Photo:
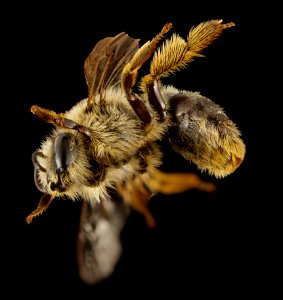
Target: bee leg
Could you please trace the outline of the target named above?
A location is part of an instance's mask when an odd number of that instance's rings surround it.
[[[222,32],[226,28],[236,25],[232,22],[226,24],[222,24],[222,20],[212,20],[200,24],[196,27],[191,29],[189,33],[186,41],[179,36],[176,35],[165,43],[155,53],[150,65],[150,73],[142,78],[141,86],[145,87],[150,105],[156,110],[159,116],[159,121],[162,122],[166,119],[166,108],[158,86],[158,80],[162,77],[166,77],[171,73],[183,68],[188,64],[196,57],[202,57],[201,50],[205,48],[217,38]],[[172,26],[172,24],[166,24],[160,34],[159,40]],[[156,42],[153,46],[156,47]]]
[[[142,214],[145,218],[148,227],[152,228],[156,226],[156,222],[148,206],[148,202],[150,198],[153,194],[150,190],[146,188],[141,180],[137,177],[133,181],[122,184],[117,185],[117,190],[118,192],[127,203],[135,210]]]
[[[133,92],[129,93],[127,97],[128,101],[135,112],[140,119],[142,121],[146,124],[147,124],[151,123],[152,117],[151,113],[149,112],[144,104]]]
[[[216,190],[216,186],[210,182],[206,182],[200,179],[196,174],[190,173],[165,173],[159,170],[155,169],[150,172],[149,179],[146,180],[146,183],[151,190],[156,193],[160,193],[169,195],[172,194],[181,193],[191,189],[196,189],[207,192],[213,192]]]
[[[166,23],[160,32],[154,38],[143,45],[136,53],[128,64],[124,68],[121,75],[121,85],[127,96],[128,101],[137,115],[141,120],[147,124],[151,122],[152,117],[150,113],[147,109],[145,105],[132,90],[135,85],[137,81],[138,71],[147,60],[152,56],[156,49],[158,43],[164,36],[172,27],[172,23]],[[164,104],[157,87],[156,81],[152,80],[148,86],[148,92],[152,97],[152,105],[157,108],[158,111],[163,111]]]
[[[143,82],[145,83],[148,96],[149,102],[154,109],[158,112],[159,117],[159,121],[162,122],[165,120],[166,116],[166,108],[165,103],[160,92],[157,81],[154,77],[150,75],[146,75],[145,77],[144,75]]]
[[[41,214],[45,211],[46,211],[49,206],[51,202],[54,198],[51,195],[47,194],[43,194],[40,200],[36,209],[29,214],[26,218],[26,222],[29,224],[32,222],[33,218]]]

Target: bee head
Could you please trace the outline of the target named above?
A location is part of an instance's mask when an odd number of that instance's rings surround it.
[[[74,134],[67,132],[61,132],[55,136],[52,144],[48,143],[42,147],[42,150],[51,147],[51,155],[45,155],[43,151],[35,151],[32,156],[32,159],[34,167],[34,178],[35,184],[39,191],[46,193],[49,189],[51,193],[52,192],[64,192],[68,188],[70,184],[69,175],[69,170],[72,165],[74,165],[78,157],[78,152],[77,141]]]
[[[55,197],[62,196],[75,197],[81,193],[84,187],[96,187],[104,180],[105,170],[104,166],[92,155],[86,150],[88,148],[89,138],[76,131],[75,132],[56,129],[51,136],[48,137],[42,145],[40,149],[36,151],[32,154],[32,159],[34,167],[34,182],[39,191],[49,194]]]

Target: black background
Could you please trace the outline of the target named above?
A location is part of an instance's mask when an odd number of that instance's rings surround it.
[[[106,4],[69,4],[60,8],[55,5],[16,5],[7,10],[7,19],[2,27],[3,55],[2,62],[7,68],[3,88],[7,91],[2,110],[3,156],[5,168],[2,200],[3,234],[1,247],[3,251],[2,285],[10,294],[19,293],[26,297],[52,295],[78,296],[82,299],[110,296],[114,291],[116,296],[166,294],[183,294],[186,299],[194,295],[223,296],[227,297],[271,293],[277,285],[276,278],[268,282],[272,272],[273,258],[271,254],[275,245],[271,235],[275,227],[269,223],[273,198],[270,192],[265,193],[273,175],[269,170],[269,152],[272,142],[272,132],[267,129],[270,124],[269,106],[262,104],[260,98],[265,96],[264,88],[266,72],[262,72],[265,64],[266,40],[264,18],[268,11],[261,10],[261,15],[244,7],[230,3],[225,6],[214,3],[211,7],[201,4],[174,1],[152,9],[152,3]],[[81,204],[58,199],[52,203],[48,211],[28,225],[24,219],[37,205],[40,194],[34,185],[31,155],[51,128],[30,113],[30,106],[34,104],[62,113],[88,94],[83,72],[84,60],[99,39],[125,31],[131,36],[145,42],[155,36],[166,22],[173,22],[174,31],[185,37],[190,27],[213,18],[236,22],[236,27],[224,31],[221,37],[204,51],[205,57],[195,60],[188,68],[171,77],[168,81],[179,88],[200,92],[224,107],[226,113],[237,123],[247,147],[246,159],[236,172],[226,178],[217,180],[199,172],[194,167],[167,149],[164,164],[169,171],[196,171],[203,179],[215,182],[218,188],[214,195],[193,191],[171,197],[157,196],[151,201],[150,206],[157,220],[157,228],[151,229],[147,228],[142,216],[135,212],[131,214],[122,235],[124,252],[112,276],[95,286],[85,285],[78,277],[75,252],[78,224]]]

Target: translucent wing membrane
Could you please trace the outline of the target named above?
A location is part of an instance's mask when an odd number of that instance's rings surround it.
[[[84,202],[82,207],[79,232],[77,244],[78,270],[81,278],[86,284],[94,284],[108,277],[113,272],[122,252],[122,247],[120,239],[120,233],[124,226],[128,213],[128,208],[122,200],[115,193],[106,200],[94,203]]]
[[[108,37],[101,40],[97,43],[85,61],[84,69],[88,90],[88,109],[91,108],[95,101],[100,101],[103,97],[103,93],[105,89],[119,83],[121,72],[126,63],[131,59],[134,54],[139,48],[139,40],[129,37],[126,33],[122,32],[114,37]]]

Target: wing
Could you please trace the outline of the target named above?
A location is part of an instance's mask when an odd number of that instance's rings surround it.
[[[129,37],[126,33],[122,32],[114,37],[107,37],[99,41],[95,46],[85,61],[84,68],[85,76],[88,88],[88,109],[90,109],[95,102],[95,100],[103,99],[103,94],[106,88],[116,85],[120,80],[121,71],[125,65],[132,57],[139,48],[139,40]]]
[[[111,275],[122,253],[122,248],[120,238],[120,233],[123,228],[129,212],[128,208],[118,195],[113,193],[109,199],[92,204],[87,202],[83,202],[77,244],[77,251],[78,271],[81,279],[88,284],[95,284]]]

